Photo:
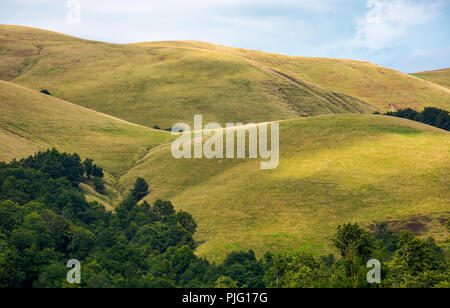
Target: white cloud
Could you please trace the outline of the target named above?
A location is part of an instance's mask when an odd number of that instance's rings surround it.
[[[396,39],[400,38],[408,33],[411,29],[414,26],[426,23],[439,15],[439,8],[444,4],[440,1],[430,0],[426,1],[398,0],[367,0],[367,7],[370,9],[365,17],[357,20],[357,32],[355,37],[350,43],[351,47],[364,47],[376,50],[388,47],[395,43]]]

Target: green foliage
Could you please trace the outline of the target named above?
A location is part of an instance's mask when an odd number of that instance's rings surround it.
[[[424,240],[414,237],[410,232],[402,232],[399,237],[399,248],[395,253],[393,260],[389,263],[392,270],[392,283],[398,287],[426,288],[435,287],[446,281],[449,282],[450,275],[449,274],[448,263],[441,248],[437,246],[433,239]]]
[[[369,227],[372,235],[376,241],[382,241],[382,245],[385,250],[385,252],[391,255],[397,250],[398,246],[398,236],[388,229],[388,227],[386,223],[375,223]]]
[[[88,158],[83,162],[83,164],[84,170],[87,178],[90,178],[92,176],[93,172],[93,160]]]
[[[257,259],[254,252],[251,250],[247,252],[233,252],[229,254],[222,265],[218,269],[219,272],[237,282],[238,287],[243,288],[260,288],[265,286],[264,281],[264,275],[265,265],[263,261]]]
[[[333,240],[336,247],[339,250],[342,257],[346,257],[351,253],[355,253],[359,255],[367,254],[367,251],[365,251],[367,247],[365,239],[366,239],[364,232],[359,226],[358,224],[347,224],[338,227],[338,231],[336,235]]]
[[[102,168],[101,168],[94,164],[92,159],[87,158],[83,163],[83,166],[86,177],[88,179],[92,176],[98,178],[102,178],[104,175]]]
[[[326,287],[328,274],[327,272],[325,263],[316,259],[311,253],[302,251],[292,251],[278,256],[274,259],[272,267],[266,272],[265,277],[266,283],[268,287],[287,288],[305,288]]]
[[[92,176],[93,176],[97,178],[103,178],[104,174],[102,168],[98,167],[97,165],[93,165],[92,170]]]
[[[97,177],[94,177],[92,181],[93,184],[97,192],[103,194],[107,191],[106,190],[105,186],[101,178]]]
[[[149,187],[145,180],[142,178],[137,178],[137,179],[131,192],[131,193],[136,200],[140,200],[144,197],[149,193],[148,190]]]
[[[55,149],[34,156],[22,161],[0,165],[0,287],[68,287],[64,279],[68,269],[64,266],[69,259],[79,259],[83,266],[82,287],[170,287],[189,285],[202,287],[214,284],[216,277],[209,279],[206,273],[210,267],[208,262],[195,256],[193,235],[196,229],[196,224],[191,215],[183,212],[175,212],[170,202],[157,201],[152,207],[146,201],[140,205],[132,192],[117,209],[117,214],[106,212],[104,208],[96,203],[88,203],[79,190],[74,185],[86,169],[89,176],[95,165],[90,159],[81,164],[78,155],[59,154]],[[143,186],[141,181],[134,193],[140,191],[142,196]],[[94,177],[94,182],[100,178]]]
[[[297,252],[291,252],[271,257],[270,267],[265,273],[266,286],[270,287],[293,288],[308,288],[323,287],[346,288],[392,287],[397,288],[443,288],[448,287],[450,280],[448,261],[443,252],[432,239],[424,240],[417,238],[406,232],[396,235],[387,229],[386,224],[379,223],[371,226],[371,233],[364,230],[357,224],[347,224],[339,226],[333,241],[336,247],[340,251],[342,258],[337,261],[330,257],[324,257],[317,259],[308,252],[301,251]],[[381,284],[368,284],[366,276],[368,272],[367,263],[371,259],[378,259],[381,263]]]
[[[82,181],[84,172],[80,157],[76,154],[59,153],[56,149],[52,149],[45,152],[40,152],[25,159],[23,159],[17,162],[15,161],[10,164],[11,167],[19,167],[28,168],[41,171],[46,174],[55,179],[65,177],[74,185],[78,185]]]
[[[215,288],[238,288],[238,282],[230,278],[225,276],[220,276],[222,277],[219,277],[215,284]]]
[[[416,121],[420,122],[440,128],[450,131],[450,116],[448,111],[433,107],[426,107],[422,112],[418,112],[414,110],[409,108],[401,110],[394,112],[389,112],[385,115],[400,117],[401,118],[405,118]]]
[[[93,164],[92,160],[88,158],[82,163],[78,154],[59,153],[55,148],[43,152],[39,152],[36,154],[27,158],[12,162],[7,166],[14,168],[20,167],[38,170],[55,179],[62,178],[67,178],[75,187],[86,178],[88,179],[92,176],[101,178],[104,176],[101,168]]]
[[[104,288],[207,287],[230,288],[252,288],[275,287],[283,288],[354,287],[423,287],[448,288],[450,284],[448,260],[441,248],[432,240],[422,240],[406,232],[396,235],[388,229],[386,224],[378,223],[370,226],[370,233],[356,224],[339,225],[333,241],[342,258],[337,259],[332,255],[317,258],[309,251],[292,251],[277,255],[266,253],[262,259],[258,259],[253,251],[229,253],[222,265],[211,264],[194,253],[196,247],[193,237],[198,226],[191,215],[182,211],[176,212],[171,202],[158,200],[151,204],[145,201],[138,202],[149,187],[142,179],[137,181],[135,187],[117,208],[115,213],[108,212],[96,202],[88,203],[73,182],[74,175],[90,169],[95,164],[87,159],[82,165],[77,155],[61,154],[52,150],[21,161],[8,164],[0,164],[0,287],[23,287],[56,288],[74,287],[66,282],[67,269],[65,265],[69,259],[79,259],[82,265],[82,283],[77,287]],[[370,285],[367,281],[367,262],[371,259],[378,259],[381,263],[382,283]],[[57,170],[51,166],[61,166]]]

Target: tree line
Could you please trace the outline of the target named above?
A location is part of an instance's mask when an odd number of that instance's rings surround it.
[[[445,130],[450,131],[450,116],[448,111],[441,109],[433,107],[426,107],[421,113],[411,108],[403,109],[393,112],[389,112],[384,115],[392,116],[409,119],[415,121],[423,123],[440,128]]]
[[[195,255],[196,244],[194,238],[198,225],[189,213],[175,210],[171,202],[158,200],[151,204],[143,200],[150,191],[145,179],[138,178],[125,199],[113,212],[109,212],[96,202],[87,202],[77,185],[91,177],[101,178],[104,174],[90,159],[82,161],[77,154],[60,153],[54,149],[22,160],[9,163],[0,163],[0,288],[63,288],[67,287],[108,288],[161,288],[187,287],[203,288],[207,287],[228,288],[305,288],[334,287],[338,288],[399,287],[450,287],[449,256],[431,239],[420,239],[407,232],[396,234],[390,231],[385,223],[376,224],[365,230],[357,224],[344,224],[337,229],[332,241],[340,256],[331,255],[318,257],[306,250],[295,250],[279,254],[267,253],[259,259],[252,250],[245,252],[239,251],[230,253],[220,265]],[[65,265],[70,258],[80,260],[82,267],[81,285],[70,285],[66,280],[67,269]],[[381,263],[381,284],[369,284],[366,279],[368,259],[378,259]]]

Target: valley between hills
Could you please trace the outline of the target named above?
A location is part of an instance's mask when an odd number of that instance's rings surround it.
[[[267,251],[279,252],[294,247],[308,248],[319,254],[333,252],[330,236],[339,224],[358,221],[365,227],[375,222],[386,222],[394,229],[409,229],[422,237],[431,236],[441,243],[446,240],[444,222],[448,219],[450,199],[450,132],[404,119],[372,114],[387,112],[391,109],[435,107],[450,110],[449,70],[421,73],[410,75],[365,62],[339,59],[293,57],[191,41],[145,43],[121,45],[89,41],[39,29],[0,25],[0,161],[12,161],[51,148],[91,158],[105,170],[106,194],[100,194],[87,184],[79,185],[89,201],[96,201],[113,211],[139,176],[151,186],[147,201],[159,199],[172,201],[175,207],[191,213],[198,224],[196,238],[198,255],[221,261],[230,251],[254,249],[259,255]],[[260,159],[213,159],[177,160],[171,156],[171,143],[176,137],[166,130],[179,121],[191,124],[195,114],[203,114],[205,122],[244,123],[278,122],[280,126],[280,166],[274,170],[259,170]],[[39,93],[47,89],[52,95]]]

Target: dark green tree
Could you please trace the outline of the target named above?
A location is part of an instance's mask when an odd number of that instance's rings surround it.
[[[448,267],[448,262],[441,248],[437,246],[433,239],[423,240],[414,236],[409,232],[403,231],[400,235],[398,244],[399,248],[395,253],[394,257],[390,265],[392,269],[392,279],[394,287],[425,288],[433,287],[445,281],[450,282],[450,275]]]
[[[98,167],[97,165],[93,165],[92,170],[92,176],[99,178],[103,178],[104,177],[104,173],[102,168]]]
[[[94,177],[92,181],[93,184],[97,192],[104,194],[106,190],[105,186],[102,179],[98,177]]]
[[[89,179],[93,174],[93,160],[88,158],[83,162],[83,165],[86,176],[86,178]]]
[[[140,200],[144,197],[149,193],[149,187],[146,181],[142,178],[137,178],[137,179],[132,190],[131,189],[131,193],[136,200]]]

